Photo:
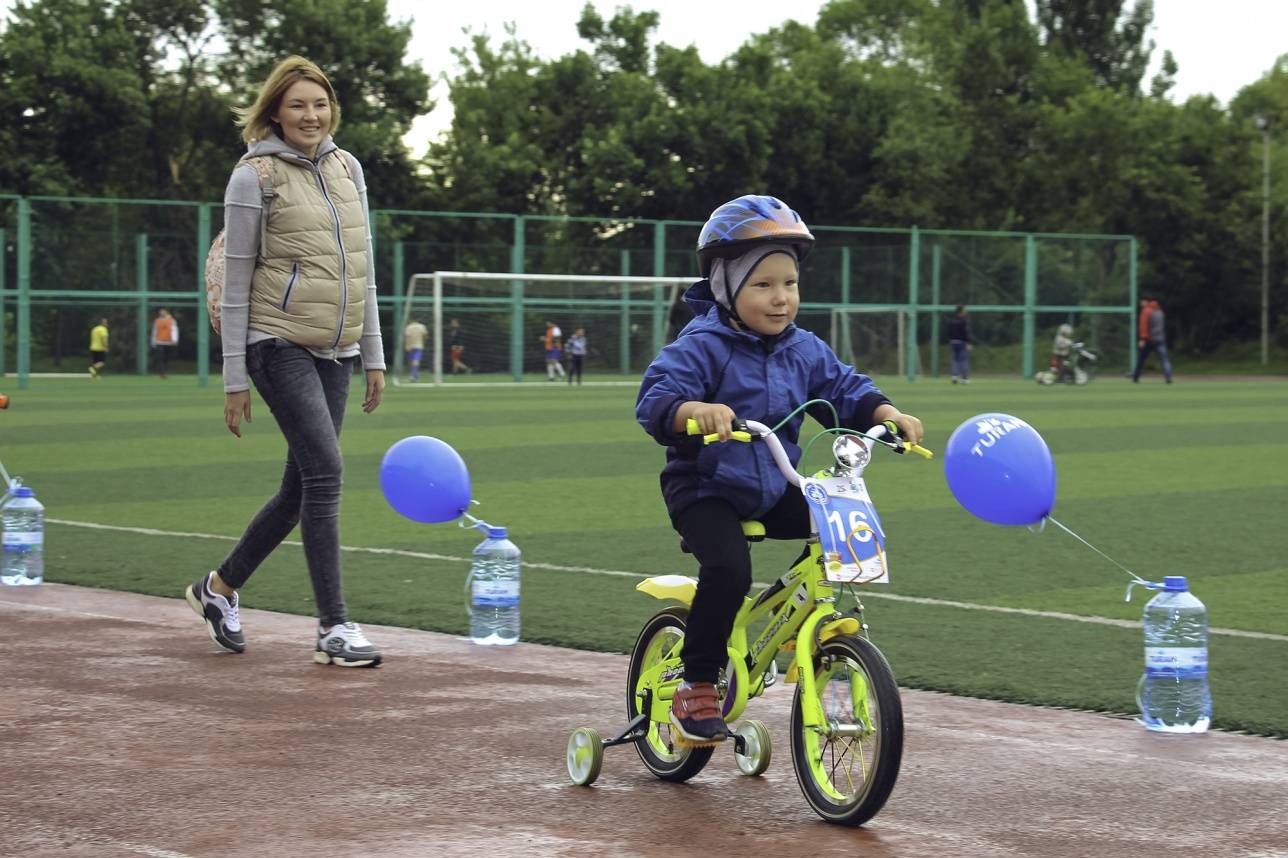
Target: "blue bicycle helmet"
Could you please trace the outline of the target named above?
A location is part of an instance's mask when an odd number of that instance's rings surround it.
[[[776,197],[764,195],[746,195],[723,204],[714,210],[700,232],[697,247],[700,271],[703,277],[709,276],[714,259],[738,257],[752,244],[768,241],[783,241],[795,246],[798,260],[803,260],[814,244],[815,239],[799,215]]]

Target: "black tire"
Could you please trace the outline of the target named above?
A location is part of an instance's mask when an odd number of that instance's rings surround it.
[[[865,720],[854,714],[851,695],[835,694],[858,678],[866,683],[871,721],[862,735],[828,737],[802,725],[802,685],[797,685],[791,717],[791,747],[794,771],[804,796],[814,810],[827,822],[853,826],[863,825],[883,807],[895,784],[901,764],[903,741],[903,722],[901,701],[894,675],[882,653],[866,639],[844,635],[825,642],[816,661],[816,683],[826,715],[845,726],[861,725]],[[810,756],[818,757],[817,768]],[[861,755],[862,764],[854,771]]]
[[[659,612],[645,624],[632,650],[627,685],[627,719],[633,719],[640,714],[640,701],[636,694],[636,688],[647,663],[655,663],[659,648],[670,649],[683,638],[689,612],[686,608],[672,607]],[[645,766],[660,779],[673,782],[685,782],[702,770],[713,755],[713,748],[682,748],[674,744],[667,724],[650,724],[646,736],[634,744]]]

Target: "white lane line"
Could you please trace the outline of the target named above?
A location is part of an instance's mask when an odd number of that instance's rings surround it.
[[[1141,625],[1137,621],[1001,606],[883,593],[868,589],[862,591],[862,597],[938,607],[945,607],[1103,625],[1136,629]],[[83,528],[157,536],[197,538],[227,541],[236,541],[238,537],[195,532],[169,531],[151,528],[112,525],[48,518],[50,523]],[[342,551],[433,560],[466,564],[471,562],[469,557],[377,547],[341,546]],[[650,576],[646,574],[626,571],[525,561],[523,565],[528,568],[626,578],[641,580]],[[1210,635],[1288,642],[1288,635],[1233,629],[1209,628]],[[283,544],[302,545],[299,541],[285,540]],[[768,585],[756,583],[752,586],[762,590]]]

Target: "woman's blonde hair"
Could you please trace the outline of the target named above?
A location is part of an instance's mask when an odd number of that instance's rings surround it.
[[[234,108],[238,126],[242,128],[243,141],[249,143],[265,139],[272,133],[280,137],[282,133],[280,125],[272,120],[272,116],[278,111],[285,93],[292,85],[301,80],[307,80],[319,84],[325,91],[331,106],[329,134],[334,134],[340,122],[340,106],[333,87],[329,80],[317,65],[302,57],[294,55],[283,60],[276,65],[261,87],[255,102],[250,107]]]

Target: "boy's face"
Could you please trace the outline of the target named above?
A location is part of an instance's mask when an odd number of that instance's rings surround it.
[[[744,286],[739,290],[735,302],[735,309],[739,317],[751,330],[764,335],[775,335],[782,332],[795,318],[799,309],[798,274],[796,263],[787,253],[773,253],[765,258],[754,268]]]

